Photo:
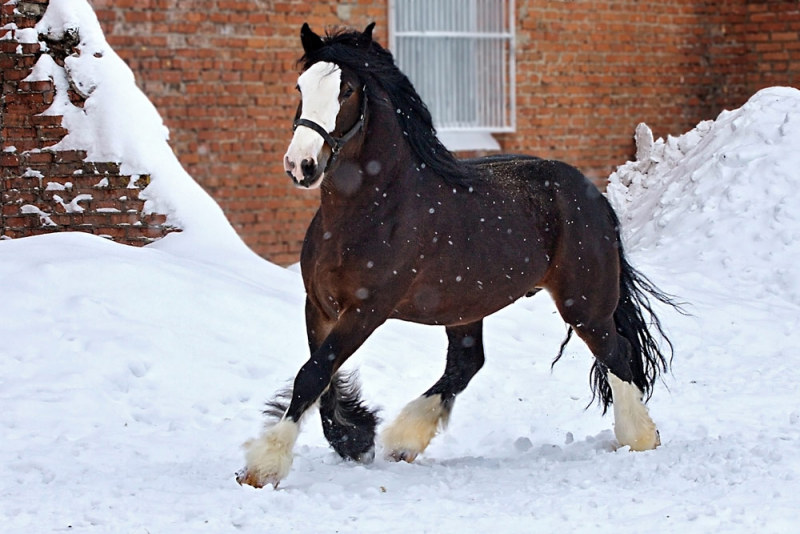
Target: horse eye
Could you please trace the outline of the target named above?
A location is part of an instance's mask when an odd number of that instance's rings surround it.
[[[348,86],[345,90],[342,95],[342,99],[346,99],[350,97],[354,92],[354,90],[353,88]]]

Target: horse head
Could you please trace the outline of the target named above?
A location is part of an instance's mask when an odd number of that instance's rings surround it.
[[[334,168],[340,152],[364,129],[367,105],[366,90],[356,73],[333,62],[321,60],[309,66],[298,78],[297,87],[301,95],[293,126],[294,133],[284,158],[284,169],[297,185],[310,189],[319,187],[326,173]],[[305,23],[301,30],[301,39],[307,57],[326,45]],[[369,25],[357,40],[362,47],[371,44],[374,23]]]

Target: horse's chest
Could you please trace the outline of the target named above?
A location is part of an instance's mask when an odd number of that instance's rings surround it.
[[[307,280],[308,291],[313,293],[314,297],[330,316],[335,317],[343,310],[362,297],[364,292],[363,288],[367,284],[356,265],[363,262],[365,268],[369,262],[356,260],[352,249],[345,248],[341,249],[321,247],[311,259],[309,263],[310,273]]]

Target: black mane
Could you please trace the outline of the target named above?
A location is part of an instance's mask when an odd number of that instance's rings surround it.
[[[366,86],[371,102],[379,102],[374,87],[379,86],[388,96],[397,114],[397,118],[413,152],[421,163],[440,176],[451,185],[466,184],[469,180],[469,174],[463,164],[448,150],[442,144],[437,137],[430,112],[407,77],[396,67],[392,54],[374,41],[370,40],[366,43],[359,39],[361,32],[341,30],[326,34],[322,47],[303,55],[299,62],[304,70],[320,61],[330,62],[355,71]]]

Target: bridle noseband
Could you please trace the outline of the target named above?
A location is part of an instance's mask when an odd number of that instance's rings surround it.
[[[326,169],[334,162],[342,148],[354,137],[355,137],[364,126],[367,108],[367,96],[366,85],[362,89],[362,97],[361,110],[359,119],[345,134],[340,137],[334,137],[316,122],[303,118],[299,118],[294,121],[292,130],[294,131],[300,126],[304,126],[311,129],[320,135],[329,146],[331,150],[332,154],[326,165]]]

